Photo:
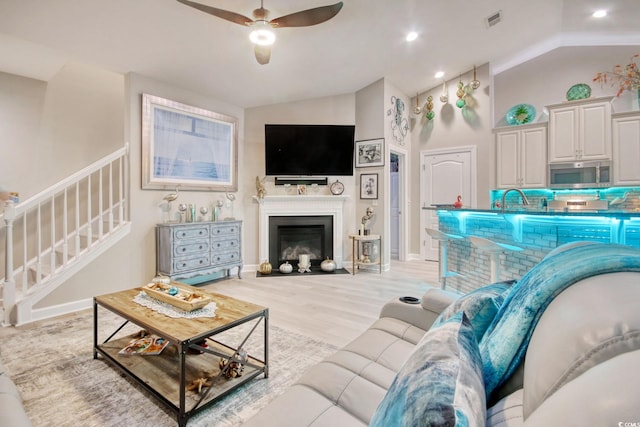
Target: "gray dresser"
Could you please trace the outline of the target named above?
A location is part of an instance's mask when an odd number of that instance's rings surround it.
[[[168,276],[172,279],[189,284],[195,284],[205,282],[220,277],[219,272],[224,270],[228,276],[231,268],[238,267],[238,277],[241,278],[242,261],[241,254],[241,221],[220,221],[216,222],[175,223],[158,224],[156,228],[156,258],[157,274]]]

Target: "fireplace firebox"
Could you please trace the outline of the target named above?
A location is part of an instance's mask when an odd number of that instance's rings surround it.
[[[276,269],[282,263],[288,261],[296,267],[301,254],[310,254],[312,268],[319,267],[321,262],[328,257],[333,259],[333,216],[329,215],[324,216],[269,216],[269,259]]]

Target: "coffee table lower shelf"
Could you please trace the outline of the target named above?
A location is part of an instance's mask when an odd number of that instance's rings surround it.
[[[97,351],[109,361],[142,386],[174,411],[176,415],[180,415],[180,357],[176,346],[170,345],[160,355],[150,356],[141,356],[137,355],[127,356],[119,355],[118,352],[127,345],[132,337],[108,342],[98,346]],[[230,392],[264,372],[264,363],[250,356],[251,364],[260,367],[245,365],[243,376],[229,379],[219,375],[219,363],[220,357],[206,353],[187,356],[186,371],[186,378],[201,378],[205,373],[212,385],[209,391],[200,403],[199,399],[205,394],[206,388],[199,394],[192,392],[186,392],[184,414],[188,418],[197,412],[209,406],[225,396]],[[211,340],[207,340],[210,349],[217,344]],[[229,357],[233,354],[227,349]],[[191,382],[187,380],[187,386]]]

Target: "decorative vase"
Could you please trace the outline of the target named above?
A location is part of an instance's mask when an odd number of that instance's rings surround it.
[[[638,87],[637,91],[637,95],[638,107],[640,110],[640,87]]]
[[[506,122],[510,125],[520,125],[533,122],[536,117],[536,108],[529,104],[519,104],[514,106],[507,112],[506,117]]]
[[[269,260],[265,260],[264,262],[260,264],[259,269],[260,273],[266,275],[268,275],[272,273],[272,265],[267,261]]]
[[[591,89],[589,85],[582,83],[574,85],[567,91],[566,96],[567,100],[570,101],[589,98],[591,95]]]
[[[288,274],[292,272],[293,271],[293,267],[287,260],[286,262],[281,264],[279,267],[279,271],[284,274]]]
[[[322,271],[327,272],[332,272],[336,270],[336,263],[328,257],[326,259],[322,261],[320,266]]]

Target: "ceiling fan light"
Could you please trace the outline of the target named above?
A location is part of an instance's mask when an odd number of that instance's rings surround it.
[[[252,30],[249,37],[252,43],[262,46],[267,46],[272,45],[275,41],[276,37],[271,26],[267,22],[263,21],[258,21],[252,26]]]

